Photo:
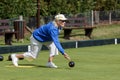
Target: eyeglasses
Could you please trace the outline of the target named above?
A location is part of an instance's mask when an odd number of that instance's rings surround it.
[[[58,21],[65,22],[66,22],[66,20],[60,20]]]

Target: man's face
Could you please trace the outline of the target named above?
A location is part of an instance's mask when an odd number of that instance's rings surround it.
[[[58,20],[57,23],[58,26],[64,27],[66,22],[65,20]]]

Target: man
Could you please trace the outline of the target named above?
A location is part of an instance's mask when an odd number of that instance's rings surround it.
[[[13,64],[15,64],[13,65],[17,67],[18,66],[18,62],[19,58],[31,58],[36,59],[42,47],[42,45],[43,45],[47,46],[50,51],[49,59],[48,60],[47,67],[53,68],[57,68],[57,67],[53,62],[53,60],[54,56],[58,54],[58,49],[59,51],[67,60],[71,61],[71,60],[67,53],[66,54],[60,43],[58,37],[59,33],[61,29],[61,28],[65,26],[65,22],[67,19],[63,14],[59,14],[57,15],[56,15],[54,20],[51,22],[50,22],[47,24],[40,26],[38,29],[34,30],[30,38],[31,44],[29,49],[31,50],[27,50],[29,51],[22,54],[13,54],[11,55],[12,61]]]

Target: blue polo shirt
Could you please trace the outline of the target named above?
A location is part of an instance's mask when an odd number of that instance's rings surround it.
[[[46,42],[53,41],[58,50],[63,54],[64,54],[64,50],[61,45],[58,38],[59,33],[61,28],[56,27],[53,22],[49,22],[49,23],[41,26],[37,29],[33,31],[33,36],[37,41],[42,42]]]

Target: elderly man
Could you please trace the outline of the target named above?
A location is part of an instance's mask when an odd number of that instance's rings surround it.
[[[43,45],[47,46],[50,52],[50,54],[48,60],[47,67],[53,68],[57,68],[57,66],[53,63],[53,59],[55,55],[58,55],[58,50],[67,60],[71,61],[71,60],[67,53],[65,53],[65,52],[61,45],[59,41],[58,36],[60,32],[61,28],[65,26],[65,22],[67,19],[63,14],[60,14],[56,15],[54,20],[46,24],[39,27],[38,29],[34,30],[30,38],[31,43],[30,48],[30,50],[29,51],[22,54],[13,54],[11,55],[12,61],[13,64],[15,64],[13,65],[17,67],[18,66],[18,62],[19,58],[31,58],[36,59],[42,47],[42,45]]]

